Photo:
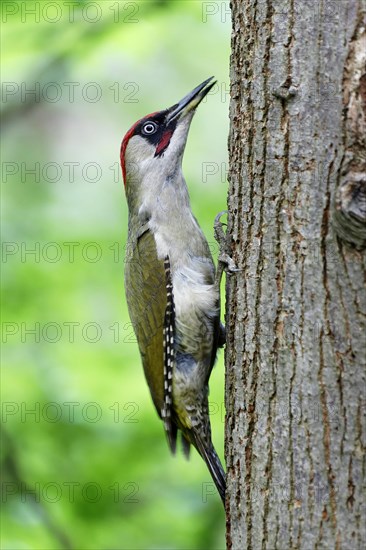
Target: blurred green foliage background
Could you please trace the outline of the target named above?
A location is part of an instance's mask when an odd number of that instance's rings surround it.
[[[146,114],[172,105],[206,78],[214,74],[219,82],[199,108],[192,125],[183,165],[194,211],[217,258],[212,226],[216,213],[225,208],[229,93],[228,89],[230,26],[229,2],[174,1],[118,2],[41,2],[2,2],[2,281],[2,529],[2,549],[224,549],[224,511],[204,464],[193,449],[188,463],[179,452],[171,458],[162,426],[155,413],[144,377],[124,298],[123,275],[127,222],[127,211],[119,165],[119,149],[122,136],[135,121]],[[224,375],[222,352],[211,379],[211,412],[214,444],[223,460],[224,416]]]

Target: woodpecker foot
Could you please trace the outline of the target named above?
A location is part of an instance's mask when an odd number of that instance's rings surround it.
[[[241,271],[236,265],[233,259],[226,253],[223,253],[219,255],[218,261],[225,266],[224,268],[225,270],[229,275],[233,273]]]
[[[222,222],[221,221],[221,217],[225,214],[227,214],[227,210],[223,210],[216,215],[214,223],[214,235],[215,239],[219,245],[220,251],[220,256],[222,252],[226,251],[227,245],[226,235],[223,229],[224,224],[226,226],[228,225]]]
[[[224,214],[228,214],[226,210],[219,212],[215,218],[214,225],[214,233],[215,239],[219,245],[219,253],[218,260],[219,264],[218,273],[221,281],[222,271],[225,270],[229,274],[241,271],[230,256],[228,243],[226,234],[223,229],[223,227],[228,225],[222,222],[221,223],[221,218]]]

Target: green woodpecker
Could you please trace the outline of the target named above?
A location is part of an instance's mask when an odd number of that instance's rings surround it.
[[[171,108],[150,114],[135,123],[124,137],[121,147],[121,164],[129,212],[127,253],[125,268],[125,286],[128,309],[137,339],[145,374],[158,415],[162,418],[170,447],[173,454],[176,448],[177,432],[181,431],[183,449],[187,457],[192,443],[206,463],[223,502],[225,497],[225,473],[212,443],[208,406],[209,378],[216,358],[217,348],[224,344],[224,329],[220,323],[219,287],[215,282],[215,268],[207,241],[191,210],[188,190],[182,172],[182,159],[192,118],[196,108],[215,83],[210,77]]]

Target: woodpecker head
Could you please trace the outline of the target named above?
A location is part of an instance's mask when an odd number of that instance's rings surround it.
[[[181,163],[189,129],[195,110],[198,105],[215,84],[210,77],[184,97],[180,102],[167,109],[147,115],[135,123],[126,134],[122,141],[120,157],[123,177],[126,190],[130,187],[142,182],[148,178],[149,182],[153,182],[157,178],[172,178],[181,167]]]

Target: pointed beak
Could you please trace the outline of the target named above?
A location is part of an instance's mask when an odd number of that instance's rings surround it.
[[[214,77],[210,77],[194,89],[182,99],[179,103],[172,106],[168,111],[166,122],[169,123],[178,117],[178,118],[182,118],[195,109],[216,83],[216,81],[211,82]]]

